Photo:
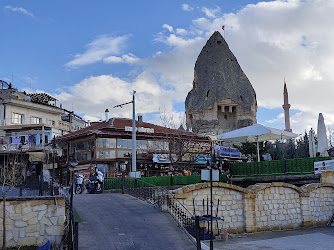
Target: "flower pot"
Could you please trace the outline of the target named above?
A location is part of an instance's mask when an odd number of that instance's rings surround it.
[[[222,233],[221,232],[220,237],[222,241],[227,241],[228,239],[228,233],[226,232]]]

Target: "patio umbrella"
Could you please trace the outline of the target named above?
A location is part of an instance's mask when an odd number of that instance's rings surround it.
[[[327,153],[328,148],[328,144],[326,132],[326,128],[323,115],[321,114],[323,113],[319,113],[318,124],[317,136],[318,142],[317,152],[321,153],[320,154],[320,156],[328,156],[328,151]]]
[[[294,133],[273,128],[268,127],[259,124],[255,124],[250,126],[235,130],[218,135],[217,138],[224,141],[243,142],[257,142],[257,155],[258,161],[260,161],[259,150],[259,142],[268,141],[270,140],[289,139],[296,137],[300,135]]]
[[[309,153],[310,157],[316,157],[316,150],[317,152],[315,145],[314,131],[311,127],[311,130],[309,132]]]

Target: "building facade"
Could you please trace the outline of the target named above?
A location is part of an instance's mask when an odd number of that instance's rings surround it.
[[[112,118],[107,121],[97,123],[78,131],[67,134],[57,138],[58,147],[62,148],[63,154],[63,161],[59,164],[63,170],[63,177],[66,175],[67,167],[69,163],[69,158],[75,153],[76,159],[80,162],[77,167],[78,171],[87,176],[91,174],[96,167],[104,173],[105,177],[116,177],[121,174],[120,165],[126,164],[126,174],[131,170],[132,148],[132,119]],[[153,124],[143,122],[140,118],[136,123],[136,165],[137,171],[141,171],[142,176],[157,176],[181,173],[184,174],[184,170],[189,170],[194,171],[199,169],[204,166],[206,162],[205,157],[210,155],[211,144],[211,140],[206,137],[182,130],[171,129]]]
[[[0,79],[1,86],[0,93],[0,159],[7,157],[12,157],[16,160],[18,154],[21,154],[21,159],[25,159],[25,166],[24,173],[25,177],[30,174],[38,175],[44,169],[50,168],[52,160],[49,156],[58,151],[50,145],[52,138],[66,134],[86,127],[86,122],[80,117],[76,115],[72,112],[62,108],[61,105],[57,106],[57,100],[49,95],[44,93],[30,94],[19,91]]]

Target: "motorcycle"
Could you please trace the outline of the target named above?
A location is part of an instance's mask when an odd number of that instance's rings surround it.
[[[79,174],[77,176],[76,174],[75,185],[75,194],[81,194],[84,190],[83,179],[83,175]]]
[[[87,179],[86,188],[88,193],[93,194],[91,193],[99,194],[103,192],[104,188],[103,182],[104,178],[102,173],[99,171],[98,170],[95,174]]]

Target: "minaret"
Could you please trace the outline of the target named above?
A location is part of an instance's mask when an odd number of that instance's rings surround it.
[[[284,81],[284,104],[282,106],[284,110],[285,116],[285,131],[292,132],[292,129],[290,127],[290,119],[289,110],[291,106],[288,101],[288,93],[285,80]]]

